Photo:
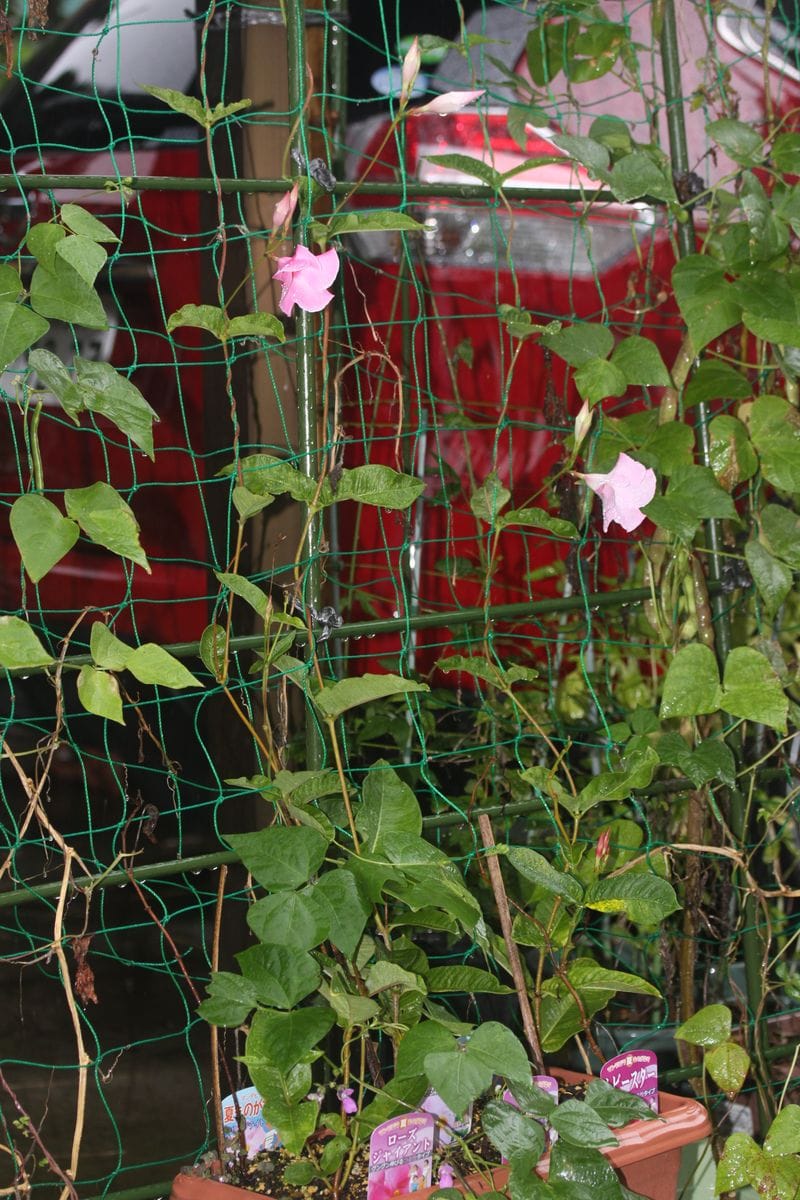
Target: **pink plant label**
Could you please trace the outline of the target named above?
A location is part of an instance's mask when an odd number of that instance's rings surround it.
[[[254,1086],[239,1090],[235,1095],[241,1117],[245,1123],[244,1134],[248,1157],[252,1158],[261,1151],[270,1151],[281,1145],[277,1131],[269,1125],[263,1115],[263,1098]],[[223,1129],[226,1143],[235,1149],[239,1143],[239,1130],[237,1124],[236,1103],[232,1094],[222,1099],[221,1106]]]
[[[532,1076],[532,1084],[544,1092],[558,1105],[559,1099],[559,1086],[557,1078],[547,1075]],[[556,1131],[549,1127],[546,1117],[535,1118],[544,1126],[550,1144],[554,1143],[558,1136]],[[510,1090],[506,1089],[503,1093],[503,1100],[508,1104],[516,1108],[520,1107],[518,1103]],[[504,1156],[501,1160],[504,1165],[507,1161]]]
[[[557,1104],[559,1099],[559,1087],[557,1079],[548,1075],[538,1075],[533,1077],[532,1083],[544,1092]]]
[[[457,1116],[446,1104],[435,1090],[431,1089],[426,1095],[420,1106],[423,1111],[432,1115],[436,1120],[436,1144],[449,1145],[453,1139],[453,1134],[464,1137],[471,1131],[473,1107],[472,1103],[464,1114]]]
[[[428,1112],[415,1112],[388,1120],[376,1128],[371,1135],[367,1200],[387,1200],[404,1193],[412,1193],[431,1186],[432,1174],[432,1160],[436,1131],[436,1118]]]
[[[554,1077],[547,1075],[538,1075],[532,1077],[531,1083],[547,1094],[557,1104],[559,1100],[559,1087],[558,1080]],[[506,1089],[503,1093],[503,1100],[510,1105],[516,1108],[520,1107],[510,1090]]]
[[[658,1109],[658,1076],[657,1057],[654,1052],[644,1050],[626,1052],[606,1062],[601,1069],[600,1076],[613,1087],[640,1097],[657,1113]]]

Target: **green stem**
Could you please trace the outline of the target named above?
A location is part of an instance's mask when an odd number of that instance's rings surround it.
[[[36,405],[31,419],[30,430],[30,447],[33,483],[35,490],[40,493],[44,488],[44,478],[41,451],[38,435],[38,430],[43,404],[41,400]]]
[[[689,164],[684,117],[684,106],[674,0],[664,0],[661,51],[670,148],[674,172],[679,175],[688,172]],[[742,911],[742,943],[745,962],[747,1002],[752,1025],[752,1047],[756,1061],[762,1068],[758,1073],[764,1079],[765,1032],[759,1019],[764,1001],[762,971],[765,949],[759,929],[759,915],[755,897],[747,892]],[[727,601],[719,586],[721,582],[722,529],[719,521],[711,517],[705,524],[708,545],[709,587],[715,618],[714,622],[717,656],[722,670],[732,644]],[[745,850],[748,842],[748,823],[743,796],[737,786],[730,789],[730,827],[739,849]],[[696,421],[703,464],[709,467],[711,460],[708,405],[703,401],[696,406]],[[680,258],[693,254],[696,248],[694,225],[689,211],[686,222],[677,224],[677,240]],[[763,1087],[758,1087],[759,1114],[764,1129],[770,1120]],[[735,743],[732,747],[735,754],[738,748]]]

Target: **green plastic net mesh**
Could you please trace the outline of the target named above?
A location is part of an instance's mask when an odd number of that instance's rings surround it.
[[[194,1013],[211,968],[221,884],[221,965],[245,942],[249,888],[223,837],[266,822],[273,811],[247,780],[273,763],[334,765],[301,687],[305,664],[252,672],[263,640],[255,607],[218,577],[237,572],[314,629],[321,670],[329,678],[388,671],[428,681],[430,692],[359,707],[341,727],[344,768],[354,786],[382,758],[413,786],[426,815],[426,832],[481,887],[475,809],[491,813],[496,836],[547,850],[559,833],[548,797],[520,772],[561,757],[589,775],[611,766],[615,746],[659,728],[653,706],[672,637],[655,638],[644,611],[654,586],[639,568],[635,536],[617,536],[587,516],[587,490],[566,464],[578,406],[569,373],[582,367],[580,347],[562,357],[521,334],[525,322],[597,322],[598,355],[610,333],[647,335],[669,365],[680,352],[680,329],[667,291],[675,241],[659,203],[585,205],[594,184],[557,160],[551,131],[584,137],[598,116],[665,142],[670,105],[662,87],[651,3],[603,5],[578,78],[519,91],[514,74],[559,53],[558,38],[537,47],[532,4],[354,0],[350,13],[328,0],[304,14],[308,78],[287,46],[283,6],[217,2],[6,0],[0,19],[6,74],[0,89],[0,246],[6,263],[33,275],[27,231],[76,202],[117,234],[97,283],[107,328],[55,321],[40,345],[63,359],[111,363],[137,385],[158,414],[152,462],[97,411],[74,423],[22,357],[4,371],[2,387],[0,578],[3,612],[25,617],[58,663],[48,672],[8,672],[3,685],[0,844],[3,1009],[2,1186],[61,1187],[46,1159],[70,1166],[77,1110],[84,1124],[76,1182],[80,1196],[159,1184],[212,1142],[209,1029]],[[607,965],[643,975],[666,999],[618,997],[598,1031],[604,1052],[644,1044],[678,1064],[671,1034],[688,970],[699,1001],[724,1000],[743,1012],[743,980],[734,964],[744,921],[730,873],[704,855],[675,867],[702,915],[635,934],[599,912],[586,944]],[[405,212],[421,229],[374,228],[341,237],[336,302],[320,319],[289,318],[281,345],[257,333],[223,342],[168,318],[186,304],[223,305],[230,316],[278,311],[273,261],[264,253],[275,206],[293,174],[317,190],[316,212]],[[24,573],[7,524],[11,503],[32,488],[52,498],[99,481],[111,482],[134,511],[151,572],[83,537],[37,585]],[[717,168],[703,128],[752,64],[752,13],[691,3],[693,29],[703,29],[683,98],[692,175],[678,185],[702,190]],[[374,464],[422,481],[417,498],[403,507],[343,501],[308,523],[299,497],[280,496],[240,523],[234,465],[258,479],[258,454],[280,459],[308,475]],[[76,679],[98,620],[128,644],[166,644],[203,686],[154,686],[124,675],[124,726],[91,715],[77,702]],[[632,442],[679,462],[687,447],[658,426],[656,391],[624,385],[598,416],[584,470],[604,472]],[[647,856],[692,823],[684,760],[665,758],[674,776],[619,804],[620,838],[635,825]],[[484,89],[489,105],[388,126],[401,90],[401,62],[413,34],[425,36],[419,100],[453,89]],[[778,819],[752,828],[770,856],[794,860],[794,756],[768,785]],[[797,78],[795,4],[776,4],[768,53],[776,104]],[[229,678],[219,683],[197,645],[209,621],[233,634]],[[205,105],[251,100],[204,130],[187,106],[171,106],[142,87],[170,88]],[[426,951],[434,961],[477,962],[476,947],[432,931]],[[506,1014],[502,998],[452,1001],[465,1018]],[[787,899],[772,934],[790,948],[797,920]],[[686,617],[668,569],[661,598],[676,621]],[[497,687],[491,665],[520,668],[514,692]],[[224,1040],[235,1084],[246,1080],[232,1032]],[[723,549],[735,621],[737,556]],[[790,1011],[797,991],[789,968],[777,999]],[[792,642],[797,610],[786,612],[781,637]],[[604,54],[619,67],[591,81]],[[338,179],[363,183],[352,203]],[[587,843],[604,831],[586,823]]]

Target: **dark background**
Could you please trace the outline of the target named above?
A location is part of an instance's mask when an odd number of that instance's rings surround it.
[[[387,15],[386,34],[380,19],[378,0],[350,0],[348,25],[355,36],[351,43],[349,57],[349,95],[361,101],[351,114],[355,119],[362,111],[367,114],[378,97],[369,83],[375,69],[387,65],[385,41],[389,41],[388,50],[397,54],[397,39],[422,33],[453,39],[458,38],[460,23],[458,8],[454,0],[400,0],[383,5]],[[465,20],[482,7],[482,0],[461,0]]]

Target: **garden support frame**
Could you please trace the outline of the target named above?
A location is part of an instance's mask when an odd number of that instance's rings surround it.
[[[652,587],[629,587],[613,592],[584,591],[557,599],[512,603],[472,605],[395,617],[351,620],[334,627],[318,626],[315,615],[326,602],[322,563],[325,550],[324,517],[311,505],[305,505],[301,559],[303,563],[302,586],[294,605],[308,629],[296,637],[294,648],[311,646],[320,633],[346,657],[348,641],[380,635],[477,627],[488,631],[498,622],[585,614],[587,642],[591,633],[590,613],[638,608],[652,599]],[[288,184],[285,178],[71,175],[45,171],[41,174],[0,174],[0,190],[29,198],[32,193],[80,194],[97,190],[129,189],[134,195],[155,193],[228,198],[244,202],[247,197],[284,195]],[[332,382],[320,367],[320,349],[328,335],[328,313],[321,316],[300,309],[295,315],[296,342],[293,363],[296,374],[297,462],[306,480],[317,480],[326,449],[320,437],[320,417]],[[282,0],[286,23],[291,151],[306,168],[312,155],[308,121],[309,81],[306,44],[307,16],[323,5],[299,0]],[[234,851],[184,855],[178,851],[173,857],[152,865],[116,868],[73,878],[69,900],[126,886],[169,880],[242,861]],[[674,0],[663,0],[662,64],[671,153],[677,172],[689,171],[676,40]],[[505,201],[498,189],[480,184],[450,183],[438,184],[399,179],[358,185],[361,197],[419,200],[439,198],[468,202],[487,201],[499,210]],[[753,1022],[764,1007],[763,944],[759,931],[760,912],[743,871],[736,876],[740,901],[748,1011]],[[729,606],[730,587],[720,566],[723,547],[721,521],[711,517],[706,524],[710,595],[720,663],[724,663],[731,645]],[[468,811],[437,812],[422,821],[426,832],[465,827],[474,834],[480,816],[505,820],[543,811],[541,799],[500,804],[477,804]],[[583,215],[597,202],[615,201],[612,193],[600,185],[591,194],[584,188],[525,187],[514,191],[520,200],[569,202]],[[20,910],[36,901],[52,902],[62,893],[62,882],[0,892],[0,910]],[[407,282],[402,291],[403,340],[401,392],[406,402],[409,396],[408,371],[414,348],[410,325],[412,287]],[[748,811],[740,788],[731,785],[727,794],[730,828],[743,845],[748,841]],[[306,762],[311,771],[322,767],[326,757],[320,724],[307,715],[305,730]],[[295,225],[299,245],[309,245],[308,228],[314,214],[314,200],[308,172]],[[150,1185],[104,1192],[104,1200],[148,1200],[169,1190],[168,1180]],[[765,1063],[793,1054],[796,1044],[767,1049],[761,1029],[751,1029],[753,1050],[764,1075]],[[696,408],[696,425],[703,463],[711,465],[708,406],[702,400]],[[225,648],[233,655],[262,648],[265,639],[261,633],[230,636]],[[201,642],[189,640],[164,645],[171,656],[183,663],[201,659]],[[67,677],[93,665],[92,655],[67,653],[58,670]],[[683,776],[648,788],[648,796],[691,791],[693,783]],[[681,255],[691,254],[696,244],[691,217],[675,229]],[[702,1067],[693,1064],[665,1074],[666,1084],[699,1077]],[[331,72],[342,91],[344,38],[337,38]],[[341,207],[355,190],[351,183],[335,182],[330,190]],[[8,669],[7,682],[42,674],[48,667]],[[343,15],[335,3],[323,17],[335,28]],[[768,1107],[759,1093],[764,1127],[768,1122]],[[759,772],[759,779],[771,778],[769,769]]]

